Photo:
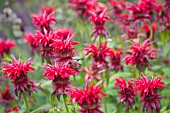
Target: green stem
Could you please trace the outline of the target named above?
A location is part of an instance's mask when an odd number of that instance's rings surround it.
[[[69,111],[68,106],[66,102],[66,97],[67,97],[64,93],[63,96],[64,102],[66,109],[67,113],[69,113]]]
[[[25,92],[22,92],[24,99],[26,107],[26,109],[27,113],[30,113],[30,110],[29,105],[27,100],[27,96]]]
[[[104,107],[105,113],[107,113],[107,106],[106,101],[106,97],[104,97]]]

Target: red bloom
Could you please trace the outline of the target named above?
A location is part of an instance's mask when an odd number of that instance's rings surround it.
[[[121,102],[125,102],[126,104],[126,110],[132,108],[132,105],[136,103],[135,102],[134,96],[137,94],[134,92],[133,85],[134,87],[134,83],[131,81],[128,82],[128,87],[126,84],[126,79],[124,78],[125,79],[116,78],[118,77],[115,78],[116,82],[114,83],[116,88],[117,87],[119,86],[120,87],[119,96],[120,94],[120,99],[118,103],[119,105]]]
[[[44,5],[41,6],[42,11],[47,13],[47,15],[52,14],[56,11],[55,10],[54,6],[47,7]]]
[[[158,49],[152,48],[151,47],[151,46],[153,42],[149,42],[149,39],[147,39],[141,44],[140,45],[140,40],[136,43],[131,43],[134,45],[130,46],[130,49],[133,51],[128,53],[131,55],[125,57],[126,63],[126,64],[130,64],[132,65],[136,64],[136,65],[138,69],[142,69],[145,66],[150,66],[151,64],[149,63],[149,59],[152,59],[156,57],[157,55],[157,54],[153,52],[157,50]]]
[[[83,68],[83,71],[87,73],[86,74],[85,79],[86,83],[90,83],[92,80],[93,79],[97,80],[98,81],[102,80],[103,79],[99,76],[97,75],[99,75],[104,72],[105,72],[105,69],[103,69],[103,65],[99,63],[93,62],[92,65],[91,65],[87,68]]]
[[[119,70],[123,70],[123,65],[121,63],[121,56],[123,53],[124,52],[119,49],[116,51],[113,49],[112,48],[109,52],[110,62],[109,61],[110,65],[109,63],[110,66],[109,66],[111,70],[118,71]]]
[[[59,101],[60,99],[61,94],[65,94],[70,88],[71,87],[69,79],[70,74],[71,75],[76,75],[76,71],[69,66],[71,65],[65,64],[57,63],[59,64],[54,65],[56,66],[46,65],[49,67],[44,67],[45,73],[43,74],[45,78],[46,76],[49,80],[53,80],[52,84],[53,86],[53,90],[54,88],[53,94],[56,94],[56,96],[58,99]]]
[[[149,27],[147,24],[145,24],[142,26],[142,30],[145,30],[146,34],[146,38],[150,38],[151,33],[152,32],[152,40],[154,41],[155,38],[154,37],[155,33],[154,35],[155,31],[156,29],[157,31],[157,24],[155,23],[153,23],[151,27],[152,27],[152,31],[151,32]]]
[[[33,19],[33,21],[31,22],[33,22],[35,26],[39,26],[43,28],[43,27],[48,28],[49,28],[49,26],[51,22],[53,23],[57,22],[56,21],[55,17],[53,17],[54,12],[49,14],[47,13],[50,13],[45,10],[43,13],[44,14],[38,14],[40,15],[34,14],[32,15]]]
[[[107,34],[108,34],[105,28],[105,24],[106,20],[108,20],[112,21],[112,20],[109,16],[108,14],[110,13],[105,13],[106,10],[103,10],[100,14],[94,13],[96,12],[88,11],[91,16],[88,20],[94,23],[95,24],[93,30],[92,34],[90,35],[93,36],[94,34],[94,42],[96,40],[97,36],[101,34],[102,36],[106,38]]]
[[[6,86],[5,91],[1,92],[0,97],[0,102],[1,104],[5,104],[6,106],[10,105],[11,100],[15,100],[15,99],[12,95],[8,86],[7,88]]]
[[[116,0],[110,0],[109,4],[113,7],[113,11],[116,18],[118,16],[123,13],[121,12],[124,10],[125,10],[127,2],[126,2],[123,0],[118,1]]]
[[[36,45],[35,44],[35,39],[34,34],[30,33],[25,33],[24,40],[28,43],[29,43],[30,46],[34,49],[38,46]]]
[[[59,37],[59,39],[65,40],[66,39],[69,37],[72,37],[73,36],[73,32],[72,29],[65,28],[61,28],[56,31],[56,35],[60,36]]]
[[[73,69],[67,64],[65,64],[57,63],[55,66],[47,65],[49,67],[44,67],[45,73],[44,72],[44,77],[46,77],[50,80],[53,80],[58,77],[61,78],[66,79],[64,78],[69,78],[70,75],[75,75],[76,73],[77,72]]]
[[[3,77],[4,75],[7,79],[9,77],[12,81],[13,79],[12,84],[13,82],[15,92],[18,97],[18,94],[20,98],[20,96],[22,91],[26,91],[30,94],[31,92],[35,90],[35,83],[32,81],[27,77],[27,73],[30,72],[34,71],[35,69],[31,67],[32,64],[33,63],[28,60],[27,59],[26,63],[24,63],[19,59],[17,60],[15,59],[11,61],[11,64],[6,62],[5,61],[4,66],[1,66],[4,68],[3,73]]]
[[[143,34],[139,33],[138,29],[134,28],[125,28],[127,34],[122,35],[121,37],[125,40],[133,39],[140,38],[142,36],[146,36]]]
[[[74,47],[74,45],[79,44],[79,42],[72,41],[72,37],[66,37],[68,38],[64,40],[60,40],[56,38],[55,40],[54,38],[52,45],[51,43],[51,47],[52,47],[54,52],[55,52],[57,62],[58,61],[67,61],[72,59],[72,57],[74,57],[76,53]]]
[[[89,10],[95,10],[95,7],[97,4],[96,0],[71,0],[71,3],[69,5],[72,9],[76,11],[80,17],[85,17],[85,19],[87,15]]]
[[[79,89],[77,88],[71,91],[69,94],[71,98],[72,99],[68,102],[70,102],[74,103],[76,101],[81,107],[81,109],[79,109],[80,113],[103,113],[103,112],[99,110],[100,106],[99,100],[103,100],[102,99],[99,95],[100,94],[103,96],[107,96],[107,94],[106,94],[101,91],[104,86],[98,87],[98,85],[93,86],[95,85],[92,84],[91,86],[87,86],[89,85],[87,84],[85,89]]]
[[[158,99],[162,98],[162,96],[158,94],[157,93],[157,89],[160,88],[164,88],[165,86],[164,82],[161,82],[162,78],[160,77],[156,77],[158,78],[154,79],[154,75],[152,75],[152,79],[150,80],[147,78],[145,74],[144,73],[141,77],[140,76],[141,80],[137,79],[135,79],[136,83],[135,88],[140,94],[141,98],[141,102],[145,102],[143,103],[143,107],[142,110],[146,109],[146,111],[154,112],[152,111],[155,110],[159,113],[160,111],[160,104],[158,100]]]
[[[5,111],[5,113],[15,112],[19,112],[19,107],[18,106],[14,106],[14,107]]]
[[[15,42],[11,40],[7,39],[9,40],[4,41],[6,40],[0,40],[0,59],[4,57],[3,56],[4,53],[9,54],[10,53],[10,49],[14,47],[15,46]]]
[[[93,44],[87,44],[85,45],[89,47],[84,49],[85,53],[85,55],[93,54],[92,55],[92,56],[95,62],[98,62],[104,64],[102,63],[106,64],[107,63],[106,58],[107,55],[109,54],[110,48],[107,47],[107,43],[103,44],[105,43],[100,43],[100,46],[98,47]]]
[[[30,71],[31,72],[35,70],[35,69],[30,66],[33,64],[33,63],[28,60],[28,61],[25,62],[27,63],[24,63],[20,60],[22,59],[15,60],[17,59],[15,59],[11,61],[11,64],[6,62],[7,63],[3,63],[6,64],[2,67],[4,68],[3,72],[3,76],[7,78],[9,77],[11,80],[15,80],[21,77],[22,76],[27,76],[27,73]]]

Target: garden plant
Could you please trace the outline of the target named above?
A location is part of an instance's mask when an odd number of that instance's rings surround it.
[[[0,3],[0,113],[170,113],[170,0],[1,0]]]

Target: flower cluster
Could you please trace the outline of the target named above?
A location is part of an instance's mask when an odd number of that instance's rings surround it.
[[[53,93],[55,93],[57,98],[58,98],[59,101],[60,99],[61,94],[66,94],[66,93],[70,88],[71,87],[69,77],[70,79],[70,75],[76,75],[77,72],[73,69],[72,69],[70,64],[69,66],[66,62],[65,64],[61,63],[56,63],[55,66],[48,65],[45,67],[44,68],[45,71],[43,75],[44,75],[44,77],[48,78],[48,79],[53,81],[52,83],[54,91]]]
[[[0,59],[4,58],[3,57],[4,52],[6,54],[10,54],[10,49],[14,47],[15,46],[15,42],[11,40],[7,39],[9,40],[0,40]]]
[[[28,60],[27,59],[26,63],[23,63],[20,58],[17,60],[15,59],[11,61],[11,63],[4,62],[4,65],[2,66],[3,70],[3,74],[2,75],[7,78],[10,78],[12,81],[13,86],[14,84],[14,90],[16,95],[20,97],[20,96],[23,91],[27,91],[30,95],[33,90],[34,92],[36,87],[34,82],[28,78],[28,72],[33,72],[35,69],[32,67],[31,66],[32,64],[33,63]]]
[[[107,96],[107,94],[106,94],[101,91],[104,86],[102,86],[98,87],[98,84],[94,86],[93,84],[90,86],[88,86],[88,83],[85,88],[86,89],[79,89],[77,88],[71,91],[69,94],[71,98],[72,99],[68,102],[72,102],[72,103],[76,102],[82,107],[79,110],[80,113],[103,113],[100,109],[99,111],[100,105],[99,100],[103,100],[102,99],[99,95],[100,94],[103,96]]]
[[[149,42],[151,41],[148,39],[147,39],[141,44],[140,45],[140,40],[136,43],[132,43],[132,46],[130,46],[130,49],[133,51],[128,53],[131,54],[125,57],[126,63],[126,64],[130,64],[132,65],[136,64],[136,67],[140,70],[144,68],[146,66],[150,66],[151,64],[149,63],[149,59],[152,59],[156,57],[158,55],[154,52],[158,49],[152,48],[151,47],[151,46],[153,42]]]
[[[10,102],[13,100],[15,100],[15,99],[11,93],[9,88],[10,87],[6,86],[5,91],[1,92],[0,97],[0,102],[1,104],[5,104],[7,108],[8,107],[10,106]]]
[[[150,80],[147,78],[145,74],[141,74],[143,75],[140,78],[142,79],[135,79],[136,84],[135,86],[135,90],[137,90],[140,94],[141,98],[141,102],[143,102],[143,106],[142,109],[144,112],[145,108],[147,112],[151,112],[152,113],[154,109],[155,111],[156,109],[157,113],[161,112],[160,111],[160,104],[158,100],[159,99],[164,98],[160,95],[159,95],[157,90],[159,89],[157,88],[164,88],[165,86],[164,82],[160,81],[163,79],[160,77],[156,77],[158,78],[154,79],[154,75],[152,75],[152,79]]]
[[[88,11],[91,16],[88,20],[91,22],[93,22],[95,24],[93,28],[93,32],[91,34],[92,37],[94,34],[94,42],[99,34],[100,35],[106,38],[108,35],[108,33],[105,28],[105,24],[106,20],[108,20],[112,21],[113,20],[109,17],[109,13],[105,13],[106,10],[104,10],[100,13],[99,14],[91,11]]]
[[[125,102],[126,104],[126,110],[130,109],[131,107],[132,109],[132,105],[135,104],[135,100],[134,97],[136,94],[133,88],[135,84],[130,80],[128,83],[128,85],[126,85],[126,79],[124,78],[125,79],[116,78],[118,77],[115,78],[116,82],[114,83],[116,88],[117,87],[119,86],[120,88],[119,92],[120,98],[119,102],[117,103],[120,104],[121,102]]]

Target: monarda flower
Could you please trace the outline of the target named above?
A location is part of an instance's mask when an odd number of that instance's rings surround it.
[[[72,59],[76,54],[74,46],[75,45],[79,44],[79,42],[73,41],[72,42],[72,37],[68,35],[68,36],[65,40],[61,40],[57,38],[54,39],[52,45],[51,43],[51,48],[52,46],[54,53],[55,51],[55,55],[56,61],[65,62],[74,60]]]
[[[91,54],[93,58],[94,62],[98,62],[102,64],[107,64],[106,57],[109,53],[110,52],[110,48],[107,47],[107,43],[105,43],[101,42],[100,45],[101,46],[97,46],[93,44],[87,44],[85,45],[89,47],[84,49],[85,53],[85,55],[87,55]]]
[[[124,39],[122,40],[127,40],[139,38],[145,35],[141,33],[140,34],[137,28],[125,28],[125,30],[127,34],[124,34],[120,37]]]
[[[157,25],[158,24],[154,23],[151,25],[151,29],[153,30],[150,30],[149,25],[145,24],[142,26],[142,30],[144,30],[146,34],[146,38],[150,38],[151,32],[152,32],[152,37],[151,37],[153,42],[154,40],[155,42],[155,36],[154,38],[155,32],[157,29]]]
[[[22,92],[25,91],[29,93],[30,95],[32,91],[35,91],[35,87],[36,87],[34,82],[28,78],[28,72],[33,72],[35,69],[32,67],[31,66],[32,64],[33,63],[28,60],[24,64],[21,60],[21,59],[16,60],[14,57],[14,60],[11,61],[11,63],[4,62],[3,66],[1,67],[4,68],[3,73],[2,75],[7,78],[10,78],[12,81],[13,86],[14,84],[14,90],[16,95],[20,97]]]
[[[45,71],[43,75],[45,77],[52,81],[53,88],[54,90],[52,94],[56,94],[56,96],[58,99],[59,101],[60,99],[61,94],[66,94],[66,93],[70,88],[71,87],[69,78],[70,78],[71,75],[76,75],[76,71],[73,69],[72,69],[70,65],[67,64],[69,63],[56,63],[55,66],[48,65],[45,67],[44,68]]]
[[[80,17],[85,18],[86,18],[89,10],[95,10],[95,7],[97,4],[96,0],[71,0],[71,3],[69,5],[72,9],[76,11]]]
[[[32,15],[33,19],[32,22],[33,22],[35,26],[41,26],[39,27],[44,28],[48,29],[50,25],[51,22],[54,23],[56,22],[56,20],[54,16],[53,18],[54,12],[48,13],[46,9],[43,13],[44,14],[38,14],[40,15],[34,14]]]
[[[18,113],[19,112],[19,108],[16,104],[14,107],[6,110],[5,113],[10,113],[13,112],[11,113],[15,112]]]
[[[106,20],[108,20],[112,21],[113,20],[109,17],[109,13],[105,13],[106,10],[103,10],[100,14],[90,11],[88,11],[91,16],[88,20],[91,22],[93,22],[95,24],[93,28],[93,32],[91,34],[92,37],[94,34],[94,41],[95,41],[98,35],[101,35],[106,38],[108,34],[108,33],[105,28],[105,24]]]
[[[135,79],[136,82],[135,89],[136,90],[140,93],[141,99],[140,101],[143,102],[143,106],[142,108],[143,112],[145,110],[150,113],[153,113],[154,109],[155,111],[156,109],[157,113],[160,113],[160,104],[158,100],[159,99],[163,98],[162,96],[157,93],[157,89],[160,88],[164,88],[165,86],[164,82],[161,82],[162,78],[160,77],[156,77],[158,78],[154,79],[154,75],[152,75],[152,79],[150,80],[147,78],[145,74],[141,74],[143,75],[139,78],[141,79]]]
[[[58,39],[64,40],[68,38],[68,37],[72,37],[73,35],[73,33],[72,29],[66,28],[62,28],[58,29],[55,31],[57,36],[60,38]]]
[[[102,86],[98,87],[98,84],[94,86],[93,84],[90,86],[88,86],[88,83],[85,88],[86,89],[80,89],[76,88],[72,90],[69,94],[69,95],[71,98],[72,99],[68,102],[73,102],[71,103],[77,102],[80,106],[81,108],[79,110],[80,113],[104,113],[99,109],[101,105],[100,106],[99,100],[103,100],[102,99],[99,95],[100,93],[102,96],[106,96],[108,95],[103,92],[102,91],[102,90],[104,86]]]
[[[6,108],[11,106],[10,105],[10,104],[12,100],[15,100],[14,96],[11,94],[9,87],[7,87],[6,86],[5,91],[1,91],[0,96],[0,102],[1,104],[5,104]]]
[[[110,0],[109,4],[113,7],[113,10],[115,18],[119,17],[121,15],[119,14],[123,14],[121,13],[125,10],[127,2],[124,0],[116,1],[118,0]]]
[[[85,80],[87,84],[88,83],[89,83],[94,79],[98,81],[101,81],[103,79],[99,76],[97,76],[106,71],[106,69],[103,69],[103,65],[99,63],[93,62],[92,65],[91,65],[87,68],[83,68],[82,71],[86,72]]]
[[[149,42],[151,41],[148,39],[147,39],[141,44],[140,45],[140,40],[136,43],[132,42],[132,46],[131,46],[128,48],[132,50],[132,51],[128,53],[131,54],[125,57],[126,62],[127,66],[128,64],[135,65],[136,63],[136,67],[140,70],[142,70],[144,67],[149,66],[151,65],[149,61],[149,59],[152,59],[156,57],[158,55],[154,52],[158,49],[152,48],[151,47],[151,46],[153,42]]]
[[[15,46],[15,42],[11,40],[7,39],[9,40],[0,40],[0,59],[4,57],[3,54],[5,53],[6,54],[10,54],[10,49],[14,47]]]
[[[35,51],[40,52],[38,46],[39,45],[35,43],[35,39],[34,34],[30,33],[25,33],[24,40],[26,42],[31,46],[31,55],[34,56],[34,53]]]
[[[116,82],[114,83],[115,87],[119,87],[118,86],[120,87],[119,93],[120,99],[118,103],[119,104],[123,102],[127,103],[126,104],[126,106],[125,110],[127,110],[131,108],[133,108],[131,107],[135,104],[135,100],[134,97],[136,94],[133,88],[134,86],[134,84],[131,80],[128,82],[128,86],[126,83],[126,79],[124,78],[125,79],[116,78],[118,77],[115,78]]]
[[[124,71],[123,70],[123,65],[121,63],[121,55],[123,55],[123,50],[122,52],[119,48],[116,52],[114,49],[110,49],[109,54],[110,55],[108,55],[110,59],[109,63],[111,63],[109,65],[110,69],[116,71],[116,72],[120,70]]]

